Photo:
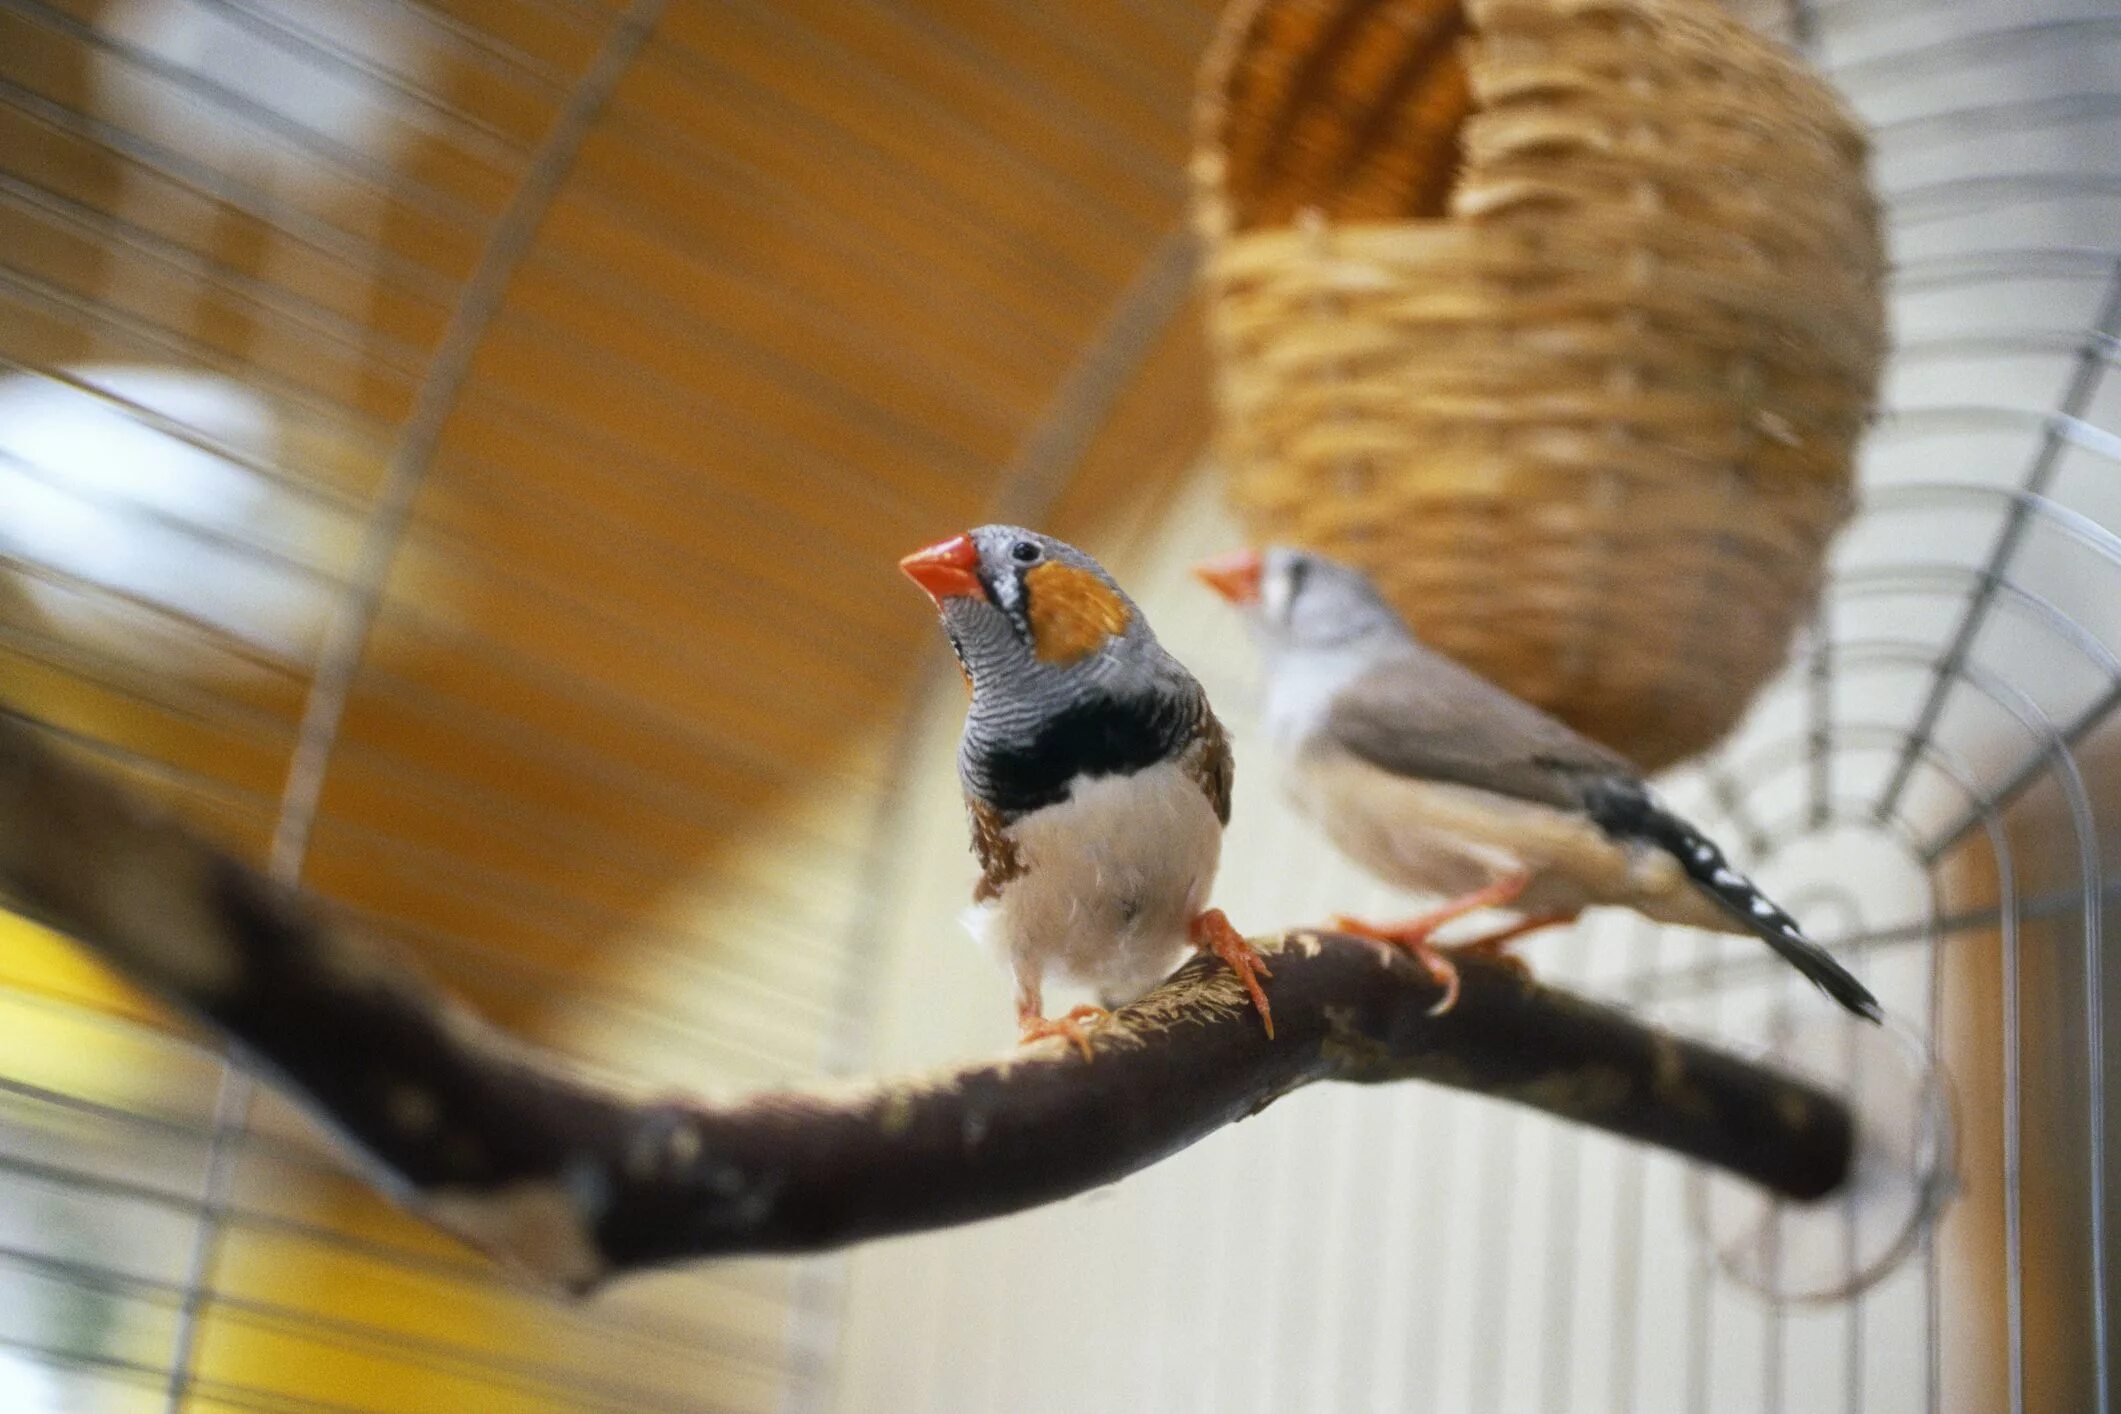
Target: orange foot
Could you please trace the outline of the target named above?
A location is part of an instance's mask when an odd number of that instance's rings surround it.
[[[1465,895],[1415,919],[1396,925],[1374,925],[1342,915],[1335,916],[1332,926],[1347,933],[1392,944],[1407,950],[1443,990],[1440,999],[1428,1010],[1431,1016],[1447,1013],[1458,1001],[1460,986],[1457,968],[1445,952],[1428,942],[1435,931],[1458,918],[1484,908],[1507,906],[1524,891],[1530,876],[1519,873]],[[1528,929],[1519,927],[1465,946],[1479,948],[1492,942],[1495,948]]]
[[[1244,986],[1261,1018],[1268,1038],[1273,1039],[1274,1029],[1270,1005],[1258,978],[1273,976],[1261,955],[1230,922],[1221,909],[1209,909],[1197,916],[1189,927],[1190,940],[1197,950],[1214,954],[1228,965]]]
[[[1056,1036],[1066,1039],[1079,1051],[1085,1061],[1092,1060],[1092,1052],[1083,1023],[1098,1023],[1110,1018],[1110,1011],[1097,1006],[1084,1005],[1073,1008],[1065,1017],[1048,1019],[1034,1015],[1020,1015],[1020,1045]]]
[[[1502,964],[1528,981],[1533,975],[1529,964],[1507,950],[1510,943],[1529,933],[1574,921],[1570,915],[1557,913],[1532,916],[1495,932],[1443,950],[1455,956],[1471,956]]]
[[[1423,967],[1442,990],[1441,996],[1427,1011],[1432,1017],[1451,1011],[1458,999],[1460,986],[1458,970],[1446,951],[1428,942],[1425,934],[1411,933],[1406,927],[1390,928],[1371,925],[1344,915],[1335,915],[1331,925],[1338,931],[1390,944],[1406,951]]]

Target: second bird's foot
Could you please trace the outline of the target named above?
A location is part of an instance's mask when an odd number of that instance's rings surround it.
[[[1351,935],[1389,944],[1409,954],[1442,989],[1440,997],[1427,1011],[1430,1016],[1440,1016],[1456,1006],[1460,990],[1458,969],[1449,954],[1459,950],[1441,948],[1427,941],[1435,925],[1421,923],[1391,927],[1375,925],[1343,915],[1336,915],[1331,922],[1334,929]]]
[[[1399,924],[1376,924],[1344,914],[1334,914],[1330,922],[1331,930],[1376,941],[1385,942],[1412,951],[1425,946],[1430,936],[1439,925],[1422,920]]]
[[[1458,958],[1471,957],[1502,965],[1524,980],[1531,981],[1534,975],[1529,964],[1509,950],[1509,946],[1523,936],[1535,931],[1572,922],[1573,916],[1566,914],[1544,914],[1526,918],[1515,924],[1443,950]]]

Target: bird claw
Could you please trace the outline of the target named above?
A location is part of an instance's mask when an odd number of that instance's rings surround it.
[[[1433,934],[1447,924],[1481,909],[1507,907],[1523,893],[1530,881],[1529,874],[1517,873],[1505,877],[1482,888],[1458,897],[1431,911],[1401,924],[1377,925],[1344,915],[1334,915],[1334,926],[1341,931],[1374,940],[1388,942],[1412,949],[1425,945]],[[1530,928],[1520,924],[1513,930],[1504,930],[1512,937]],[[1541,922],[1529,926],[1546,926]]]
[[[1111,1012],[1101,1007],[1081,1004],[1062,1017],[1050,1019],[1039,1017],[1024,1018],[1018,1044],[1027,1045],[1047,1038],[1060,1037],[1072,1044],[1086,1062],[1093,1058],[1089,1039],[1084,1027],[1085,1022],[1096,1025],[1110,1019]]]
[[[1459,972],[1454,962],[1440,949],[1423,941],[1398,944],[1406,949],[1442,989],[1441,996],[1426,1010],[1429,1017],[1440,1017],[1452,1010],[1458,1002],[1461,988]]]
[[[1440,997],[1427,1011],[1431,1017],[1445,1014],[1456,1005],[1460,990],[1459,972],[1448,954],[1458,950],[1440,948],[1427,941],[1437,924],[1421,920],[1395,927],[1374,925],[1343,915],[1335,915],[1331,923],[1337,931],[1387,944],[1405,952],[1419,964],[1442,990]]]
[[[1458,999],[1461,984],[1453,957],[1469,957],[1503,965],[1528,980],[1532,975],[1528,964],[1504,951],[1506,944],[1531,931],[1571,921],[1571,914],[1539,914],[1454,947],[1437,947],[1428,940],[1443,925],[1483,908],[1506,907],[1521,895],[1529,881],[1526,875],[1516,873],[1410,921],[1395,925],[1376,925],[1344,915],[1334,915],[1333,926],[1344,933],[1390,944],[1411,954],[1444,990],[1440,1000],[1429,1009],[1431,1017],[1450,1011]]]
[[[1454,956],[1473,957],[1504,967],[1528,982],[1534,975],[1528,963],[1508,950],[1509,945],[1525,934],[1574,921],[1568,914],[1542,914],[1523,919],[1517,923],[1447,949]]]
[[[1272,977],[1272,972],[1264,958],[1234,926],[1220,909],[1208,909],[1194,919],[1190,929],[1192,943],[1197,950],[1213,954],[1229,966],[1249,995],[1270,1040],[1275,1036],[1270,1004],[1258,979]]]
[[[1421,919],[1398,925],[1385,925],[1375,924],[1345,914],[1334,914],[1330,920],[1333,931],[1414,950],[1426,945],[1427,940],[1440,924]]]

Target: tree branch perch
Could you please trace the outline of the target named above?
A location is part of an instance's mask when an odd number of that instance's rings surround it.
[[[375,1165],[387,1190],[443,1227],[548,1280],[579,1291],[627,1270],[718,1254],[815,1249],[1017,1211],[1108,1183],[1149,1165],[1310,1082],[1420,1079],[1507,1099],[1718,1166],[1797,1200],[1826,1196],[1847,1176],[1853,1139],[1848,1109],[1827,1091],[1470,958],[1456,1009],[1430,1018],[1436,985],[1394,949],[1352,937],[1304,933],[1259,942],[1272,961],[1277,1038],[1269,1042],[1233,977],[1216,961],[1198,959],[1094,1033],[1090,1063],[1057,1040],[991,1060],[908,1078],[756,1096],[734,1104],[630,1095],[585,1078],[481,1021],[393,952],[332,922],[307,898],[276,885],[0,718],[0,889],[227,1036],[257,1065],[308,1100]]]

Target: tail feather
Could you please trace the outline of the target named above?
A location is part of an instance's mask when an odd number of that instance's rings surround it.
[[[1883,1020],[1883,1010],[1873,995],[1829,953],[1805,936],[1795,920],[1729,864],[1722,850],[1688,822],[1664,809],[1639,782],[1611,781],[1593,784],[1585,793],[1592,818],[1610,834],[1647,841],[1673,856],[1704,894],[1849,1011],[1877,1023]]]

